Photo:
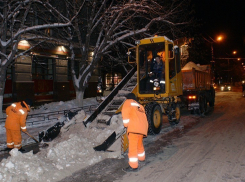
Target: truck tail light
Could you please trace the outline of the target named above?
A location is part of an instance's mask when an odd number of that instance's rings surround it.
[[[191,95],[187,97],[189,98],[187,99],[196,99],[196,95]]]

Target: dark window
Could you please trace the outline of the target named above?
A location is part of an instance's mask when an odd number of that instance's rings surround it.
[[[51,58],[46,58],[37,56],[33,56],[32,69],[32,78],[33,80],[38,79],[53,80],[53,67],[54,69],[53,63],[53,59]]]

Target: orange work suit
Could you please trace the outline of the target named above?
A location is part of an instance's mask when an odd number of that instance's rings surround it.
[[[22,146],[21,142],[22,142],[21,134],[21,130],[25,132],[26,130],[26,119],[29,108],[26,104],[27,108],[21,106],[21,102],[17,102],[19,103],[14,103],[6,109],[6,116],[7,116],[5,124],[6,131],[7,147],[8,148],[16,148],[20,149]]]
[[[148,123],[144,107],[134,100],[132,99],[127,99],[124,103],[122,109],[122,113],[123,123],[126,128],[127,128],[127,132],[129,143],[129,150],[128,154],[129,162],[130,167],[134,168],[138,168],[138,160],[143,161],[145,160],[145,152],[143,144],[143,137],[146,137],[148,132]]]

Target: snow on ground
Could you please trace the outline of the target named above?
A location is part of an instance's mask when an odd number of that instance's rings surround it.
[[[120,142],[116,142],[112,147],[115,152],[97,152],[92,148],[100,144],[115,131],[118,133],[122,131],[124,127],[123,126],[121,115],[117,115],[112,118],[110,127],[103,124],[95,122],[88,124],[86,129],[82,121],[87,119],[88,117],[82,109],[72,120],[71,120],[65,124],[61,131],[61,134],[55,139],[49,143],[49,147],[41,150],[40,152],[34,155],[32,151],[25,153],[21,153],[15,149],[10,152],[11,156],[1,161],[0,168],[0,181],[7,182],[17,182],[21,181],[32,182],[44,182],[42,181],[53,182],[58,181],[78,170],[94,164],[106,158],[118,158],[123,157],[121,154],[121,147]],[[58,102],[56,103],[46,104],[40,107],[38,111],[31,111],[34,113],[39,113],[44,110],[46,111],[56,110],[62,106],[63,108],[74,107],[70,102]],[[177,127],[181,128],[185,124],[189,122],[196,122],[192,119],[181,120],[181,124]],[[165,133],[175,129],[169,126],[160,132]],[[157,139],[159,135],[148,137],[147,139],[152,141]]]
[[[231,92],[220,92],[216,93],[216,99],[214,108],[207,116],[200,118],[200,122],[194,127],[179,138],[178,135],[171,137],[171,143],[159,152],[149,157],[146,151],[146,161],[148,162],[139,172],[133,173],[125,173],[124,177],[114,181],[117,182],[123,182],[127,181],[140,182],[144,181],[151,182],[235,182],[245,182],[245,122],[244,120],[245,112],[244,108],[245,100],[242,96],[242,91],[237,92],[233,91]],[[186,119],[190,119],[189,115]],[[183,121],[181,117],[181,124]]]
[[[49,143],[49,147],[40,151],[40,152],[34,155],[32,151],[25,153],[20,153],[16,148],[10,152],[11,156],[1,161],[0,170],[0,181],[12,182],[19,181],[35,182],[44,181],[56,181],[61,179],[68,175],[70,175],[77,170],[100,161],[109,157],[119,157],[121,152],[120,149],[120,145],[117,146],[118,150],[114,152],[95,152],[93,148],[94,147],[100,144],[115,131],[118,133],[123,129],[122,118],[118,115],[113,117],[110,126],[101,125],[100,127],[97,123],[88,124],[86,129],[82,121],[87,119],[88,117],[82,109],[72,120],[71,120],[65,124],[61,131],[61,134],[56,139]],[[30,112],[33,113],[43,113],[41,112],[63,109],[73,108],[73,101],[69,102],[61,102],[46,104],[37,110]],[[95,104],[94,99],[88,99],[84,105],[88,105]]]
[[[64,101],[54,102],[42,105],[35,109],[30,109],[32,110],[28,113],[27,124],[27,129],[30,134],[36,138],[38,138],[38,133],[41,131],[45,130],[51,126],[58,122],[62,122],[66,119],[65,118],[62,114],[59,115],[61,115],[58,120],[56,118],[48,120],[46,119],[48,118],[47,114],[51,112],[62,111],[67,110],[71,110],[78,107],[76,101],[74,100],[69,100],[71,101],[62,102]],[[0,149],[6,147],[6,137],[5,135],[6,131],[4,125],[6,124],[3,122],[1,123],[0,124]],[[83,102],[83,106],[85,109],[89,109],[89,107],[93,107],[94,108],[99,104],[96,100],[96,98],[85,98]],[[22,144],[25,145],[31,143],[33,143],[33,141],[29,136],[23,135],[22,136],[22,140],[23,138]],[[32,115],[37,115],[34,117],[29,117]]]
[[[65,101],[54,102],[46,104],[43,105],[34,110],[32,110],[28,113],[31,114],[37,114],[50,112],[55,111],[64,110],[68,110],[73,108],[77,108],[77,104],[75,100],[70,100],[70,101],[63,102]],[[84,98],[83,104],[84,108],[86,106],[92,105],[96,105],[99,103],[96,100],[96,98],[86,98],[85,100]]]

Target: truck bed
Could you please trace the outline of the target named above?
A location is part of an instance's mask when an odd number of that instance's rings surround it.
[[[192,70],[182,70],[183,82],[183,91],[190,90],[210,90],[211,79],[210,76],[210,72],[205,71],[201,71],[197,70],[194,68],[190,69]]]

